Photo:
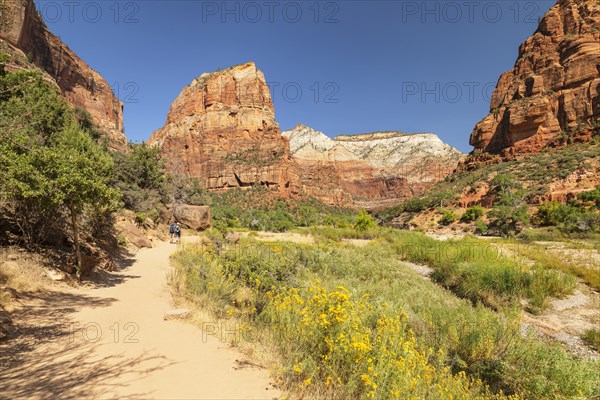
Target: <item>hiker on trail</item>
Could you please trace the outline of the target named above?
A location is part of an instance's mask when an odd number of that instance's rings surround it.
[[[172,222],[169,226],[170,241],[172,244],[174,237],[175,239],[175,224],[173,223]]]
[[[178,222],[175,226],[175,238],[177,243],[179,243],[181,235],[181,227],[179,223]]]

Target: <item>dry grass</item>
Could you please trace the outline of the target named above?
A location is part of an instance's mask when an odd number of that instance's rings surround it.
[[[40,256],[22,251],[17,248],[2,248],[0,251],[0,288],[8,288],[16,290],[18,292],[35,292],[41,290],[50,285],[52,281],[47,276],[47,269],[42,266],[42,262]],[[11,302],[11,297],[6,290],[0,290],[0,306],[8,306]]]

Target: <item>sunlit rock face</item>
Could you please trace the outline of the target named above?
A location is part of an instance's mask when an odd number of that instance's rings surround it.
[[[286,139],[281,136],[279,126],[275,119],[271,95],[263,74],[253,62],[215,72],[203,74],[182,90],[171,106],[164,127],[154,132],[148,143],[158,146],[170,172],[197,178],[204,187],[210,190],[225,190],[238,187],[250,187],[257,184],[287,192],[293,191],[297,177],[294,163],[290,160],[289,145]]]
[[[542,19],[536,32],[520,46],[518,58],[513,69],[501,75],[491,100],[490,113],[476,125],[470,136],[470,144],[475,147],[476,153],[486,152],[503,156],[536,152],[557,140],[562,135],[572,135],[572,141],[584,141],[590,138],[600,118],[600,3],[595,0],[559,0]]]

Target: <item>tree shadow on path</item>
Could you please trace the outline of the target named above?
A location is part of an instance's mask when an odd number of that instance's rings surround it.
[[[33,293],[19,293],[19,301],[27,305],[16,310],[12,315],[18,326],[18,332],[9,340],[0,343],[0,398],[21,399],[47,399],[117,398],[113,391],[119,387],[127,386],[127,382],[138,379],[173,364],[164,357],[145,352],[135,357],[127,357],[120,355],[99,356],[99,344],[74,339],[74,322],[72,318],[73,313],[82,307],[107,307],[114,303],[116,299],[96,297],[74,293],[48,291]],[[151,393],[138,393],[128,398],[152,398]]]

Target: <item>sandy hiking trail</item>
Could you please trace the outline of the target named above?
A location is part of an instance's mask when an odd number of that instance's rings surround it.
[[[156,248],[142,250],[116,273],[106,273],[102,282],[98,285],[73,289],[65,285],[48,292],[20,295],[18,301],[22,304],[13,314],[13,318],[20,326],[20,334],[16,338],[0,344],[0,399],[44,399],[48,398],[75,399],[209,399],[213,400],[262,399],[269,400],[280,397],[280,393],[271,386],[268,371],[256,368],[233,369],[241,355],[213,336],[204,334],[199,327],[177,320],[164,321],[165,313],[174,307],[166,286],[170,255],[175,251],[176,245],[161,243]]]

